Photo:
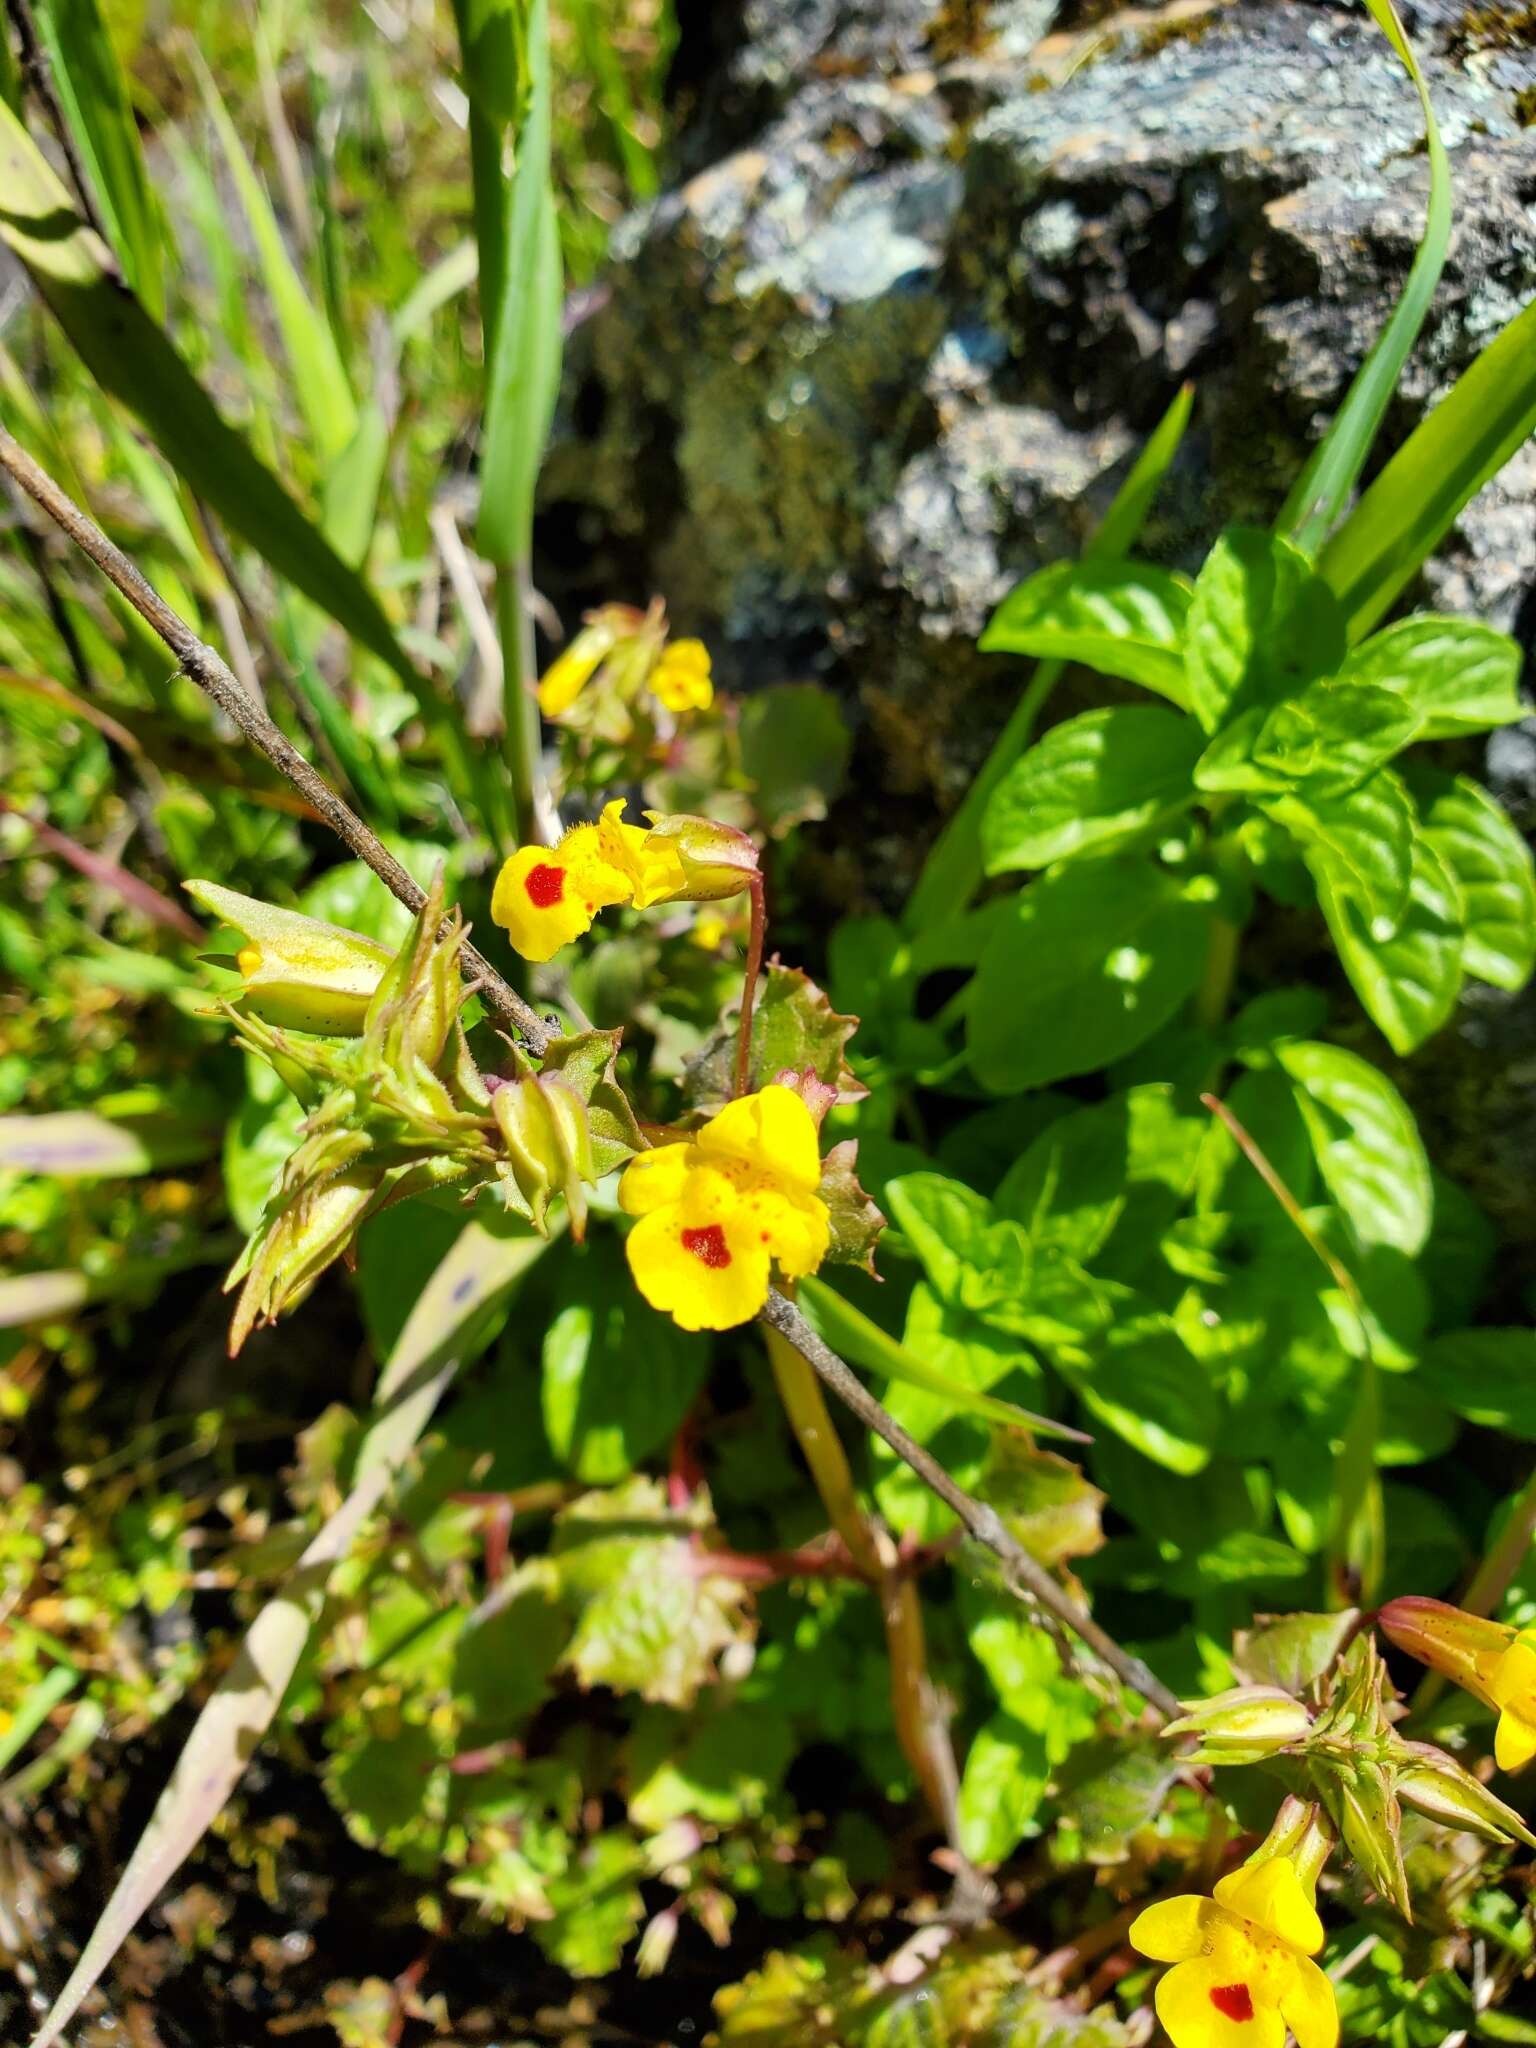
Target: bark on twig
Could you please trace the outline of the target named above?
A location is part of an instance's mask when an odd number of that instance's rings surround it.
[[[907,1464],[929,1489],[952,1509],[973,1538],[998,1557],[1010,1587],[1023,1599],[1038,1603],[1076,1635],[1095,1656],[1142,1696],[1163,1721],[1173,1719],[1181,1712],[1177,1699],[1143,1662],[1116,1643],[1082,1606],[1073,1601],[1007,1530],[995,1510],[971,1497],[894,1419],[837,1354],[819,1338],[799,1310],[782,1294],[772,1291],[760,1317],[801,1353],[831,1390]]]

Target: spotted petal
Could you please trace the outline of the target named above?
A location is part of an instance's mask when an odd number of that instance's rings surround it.
[[[1277,2005],[1259,2002],[1247,1980],[1233,1977],[1219,1962],[1202,1960],[1179,1963],[1160,1980],[1154,1997],[1158,2018],[1176,2048],[1283,2048],[1286,2028]]]
[[[821,1164],[816,1124],[803,1099],[789,1088],[773,1084],[731,1103],[700,1129],[695,1140],[701,1148],[722,1153],[773,1175],[791,1190],[814,1196],[821,1180]]]

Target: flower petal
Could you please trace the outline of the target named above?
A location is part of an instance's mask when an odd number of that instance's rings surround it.
[[[624,800],[618,798],[605,805],[596,832],[599,852],[604,862],[624,876],[636,908],[641,909],[686,895],[687,877],[677,849],[643,828],[623,822]]]
[[[826,1256],[830,1243],[830,1218],[827,1206],[816,1197],[789,1196],[776,1186],[766,1185],[745,1191],[742,1201],[743,1213],[756,1224],[765,1243],[787,1279],[796,1279],[815,1272]]]
[[[706,1224],[689,1224],[684,1204],[674,1204],[642,1217],[626,1239],[626,1255],[638,1289],[651,1306],[670,1315],[685,1330],[725,1330],[751,1320],[767,1299],[770,1258],[754,1233],[732,1217]]]
[[[681,1199],[694,1150],[688,1143],[674,1143],[637,1154],[628,1162],[619,1184],[618,1196],[621,1209],[632,1216],[643,1216],[663,1206],[676,1203]]]
[[[1536,1755],[1536,1726],[1513,1707],[1505,1707],[1498,1721],[1495,1738],[1495,1758],[1500,1770],[1519,1771]]]
[[[1158,2018],[1176,2048],[1283,2048],[1286,2028],[1278,2007],[1258,2001],[1246,1979],[1231,1977],[1219,1963],[1203,1960],[1179,1963],[1160,1980],[1154,1997]]]
[[[1489,1690],[1495,1703],[1502,1708],[1521,1709],[1524,1705],[1536,1710],[1536,1650],[1529,1633],[1522,1631],[1509,1646],[1493,1669]],[[1530,1717],[1536,1720],[1536,1711]]]
[[[1199,1895],[1182,1895],[1150,1905],[1131,1924],[1127,1938],[1138,1952],[1149,1959],[1162,1962],[1184,1962],[1200,1955],[1203,1941],[1202,1926],[1210,1911],[1210,1901]]]
[[[1246,1864],[1219,1881],[1214,1888],[1214,1899],[1229,1912],[1253,1921],[1305,1956],[1315,1954],[1323,1946],[1324,1934],[1321,1922],[1289,1857],[1277,1854],[1257,1863]]]
[[[1336,2048],[1340,2030],[1336,1993],[1330,1979],[1315,1963],[1304,1959],[1297,1966],[1294,1979],[1281,2000],[1282,2016],[1296,2038],[1297,2048]]]
[[[821,1182],[821,1164],[816,1124],[802,1097],[785,1087],[773,1084],[731,1103],[699,1130],[694,1141],[704,1150],[725,1154],[769,1173],[792,1190],[814,1196]]]

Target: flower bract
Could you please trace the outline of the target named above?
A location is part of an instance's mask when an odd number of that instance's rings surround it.
[[[1286,1855],[1273,1855],[1234,1871],[1216,1884],[1212,1899],[1185,1895],[1150,1906],[1131,1925],[1129,1940],[1145,1957],[1175,1965],[1159,1980],[1155,2002],[1159,2019],[1176,2048],[1281,2048],[1288,2027],[1301,2048],[1336,2048],[1339,2026],[1335,1995],[1329,1979],[1311,1958],[1323,1945],[1323,1928],[1295,1866]]]
[[[817,1193],[822,1172],[815,1122],[801,1097],[776,1084],[731,1103],[688,1139],[640,1154],[626,1168],[618,1195],[623,1209],[638,1220],[626,1243],[631,1272],[644,1299],[687,1329],[726,1329],[750,1320],[764,1305],[774,1263],[787,1280],[813,1272],[825,1257],[830,1241],[829,1212]]]

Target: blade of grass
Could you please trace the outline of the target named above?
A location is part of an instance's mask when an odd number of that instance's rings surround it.
[[[265,286],[292,373],[292,385],[315,454],[324,468],[339,459],[358,430],[357,407],[329,321],[311,300],[287,247],[267,194],[248,157],[209,70],[194,50],[193,61],[206,109],[248,222]]]
[[[507,250],[502,301],[495,322],[495,346],[487,370],[485,435],[478,534],[479,552],[501,567],[524,560],[528,554],[537,478],[556,398],[561,354],[562,267],[554,198],[550,180],[550,91],[547,43],[547,0],[535,0],[529,46],[544,53],[534,70],[534,88],[519,145],[507,225]]]
[[[37,19],[61,106],[79,148],[115,250],[129,283],[156,320],[164,317],[164,245],[160,215],[146,169],[126,78],[96,0],[38,0]]]
[[[9,1725],[0,1735],[0,1771],[5,1771],[43,1725],[55,1707],[64,1700],[80,1681],[80,1671],[73,1664],[55,1663],[21,1700]]]
[[[962,1386],[901,1344],[824,1282],[810,1277],[797,1284],[797,1297],[807,1320],[820,1337],[856,1363],[887,1378],[937,1396],[959,1412],[971,1413],[1002,1426],[1022,1428],[1033,1434],[1085,1443],[1093,1439],[1075,1428],[1040,1417],[1008,1401]]]
[[[1417,340],[1445,264],[1452,226],[1450,169],[1423,74],[1390,0],[1364,0],[1367,7],[1399,57],[1418,94],[1423,113],[1430,170],[1430,187],[1424,232],[1410,273],[1395,309],[1361,367],[1329,429],[1294,486],[1276,522],[1276,531],[1308,554],[1315,555],[1335,525],[1359,477],[1407,359]]]
[[[441,739],[467,788],[462,749],[430,687],[401,647],[375,596],[215,408],[168,337],[107,269],[99,241],[79,217],[63,187],[16,118],[0,105],[0,236],[20,259],[80,357],[102,388],[138,418],[182,480],[277,571],[387,665],[414,695],[424,718]]]
[[[152,1816],[58,1999],[47,2015],[32,2048],[51,2048],[147,1907],[180,1867],[234,1790],[252,1753],[272,1722],[318,1618],[331,1577],[408,1457],[459,1367],[478,1355],[496,1332],[495,1313],[548,1242],[531,1234],[496,1233],[470,1222],[429,1280],[411,1313],[378,1384],[373,1415],[357,1457],[350,1494],[307,1547],[285,1587],[262,1607],[230,1667],[203,1708]]]
[[[1043,706],[1063,673],[1064,663],[1051,661],[1039,665],[976,778],[930,850],[903,916],[908,931],[918,934],[962,914],[983,877],[980,827],[995,788],[1029,743]],[[1116,559],[1129,552],[1141,530],[1154,497],[1181,444],[1193,404],[1193,386],[1182,386],[1118,491],[1097,532],[1083,546],[1084,559]]]
[[[474,241],[465,239],[430,267],[399,305],[391,318],[391,338],[397,349],[426,331],[435,313],[476,279],[479,267],[479,252]]]
[[[1351,643],[1367,634],[1436,548],[1462,509],[1536,432],[1536,305],[1534,301],[1489,343],[1390,460],[1323,551],[1318,567],[1344,607]]]

